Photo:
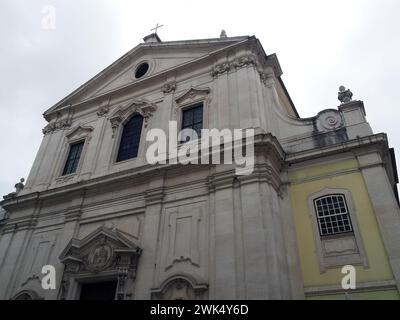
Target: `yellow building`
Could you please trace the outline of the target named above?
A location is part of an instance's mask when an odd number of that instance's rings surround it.
[[[400,299],[399,294],[389,258],[379,226],[379,221],[375,214],[374,207],[362,174],[361,166],[353,154],[337,159],[329,159],[319,163],[303,164],[291,169],[289,174],[290,190],[296,227],[299,251],[306,296],[312,299],[320,299],[343,298],[343,290],[339,285],[345,275],[341,271],[343,264],[352,264],[356,266],[357,289],[351,294],[354,298],[367,299]],[[345,195],[348,209],[351,210],[351,215],[354,232],[357,236],[346,236],[339,240],[344,242],[339,250],[349,255],[344,262],[340,261],[336,268],[327,268],[325,259],[329,257],[327,253],[331,240],[320,240],[312,209],[310,211],[310,198],[318,197],[325,193]],[[356,248],[360,252],[353,257],[352,253]],[[337,247],[333,246],[329,252],[333,252]]]
[[[395,169],[391,151],[387,149],[385,134],[364,138],[351,145],[344,144],[334,150],[327,148],[317,151],[327,155],[315,161],[311,159],[301,160],[294,156],[288,175],[289,190],[293,209],[297,240],[306,297],[310,299],[341,299],[345,298],[362,299],[399,299],[398,282],[394,273],[398,272],[399,264],[397,246],[390,243],[391,239],[390,231],[399,233],[394,227],[389,225],[391,220],[396,225],[398,218],[398,214],[395,185],[397,181],[390,181],[386,176],[386,172],[392,173]],[[318,221],[317,199],[326,199],[328,205],[328,196],[337,195],[345,199],[345,207],[351,219],[351,231],[342,235],[322,236],[321,225]],[[355,290],[349,290],[345,296],[341,283],[346,273],[341,271],[344,265],[355,265],[356,286]],[[332,226],[343,226],[343,223],[336,224],[332,221]],[[385,210],[394,210],[391,215]]]

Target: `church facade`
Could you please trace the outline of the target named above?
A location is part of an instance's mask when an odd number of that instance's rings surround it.
[[[156,33],[147,36],[143,42],[43,114],[48,124],[43,130],[44,137],[28,178],[16,185],[16,191],[3,197],[0,219],[0,299],[345,299],[400,299],[400,215],[396,186],[398,182],[394,154],[384,133],[374,134],[366,119],[366,112],[362,101],[352,99],[352,93],[342,86],[339,91],[340,106],[322,111],[312,118],[300,118],[281,78],[282,71],[276,54],[267,55],[256,37],[227,37],[223,32],[220,38],[199,40],[162,42]],[[250,174],[238,175],[233,164],[191,164],[167,163],[149,164],[145,155],[151,143],[145,138],[153,128],[169,132],[169,121],[175,121],[179,129],[190,128],[200,134],[201,129],[254,129],[254,168]],[[43,266],[53,266],[55,271],[55,288],[43,288]],[[342,284],[346,267],[354,271],[356,285],[348,290]],[[177,146],[178,151],[186,145],[182,140]]]

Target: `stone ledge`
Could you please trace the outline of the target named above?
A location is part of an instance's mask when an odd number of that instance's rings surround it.
[[[357,283],[355,290],[348,291],[348,293],[355,293],[376,291],[397,290],[396,281],[394,280],[389,280],[385,281],[375,281],[371,282]],[[322,295],[326,295],[343,294],[347,292],[347,291],[343,289],[340,285],[329,285],[325,286],[305,287],[304,290],[306,297],[310,297]]]

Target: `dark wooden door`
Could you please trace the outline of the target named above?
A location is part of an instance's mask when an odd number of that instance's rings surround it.
[[[115,298],[116,289],[117,285],[117,281],[108,281],[110,282],[106,282],[92,283],[82,284],[80,298],[80,300],[114,300]]]

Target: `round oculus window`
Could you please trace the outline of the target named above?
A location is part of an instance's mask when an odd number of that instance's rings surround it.
[[[149,64],[147,62],[143,62],[145,63],[140,64],[137,68],[135,72],[135,77],[138,79],[142,77],[148,72],[149,68]]]

